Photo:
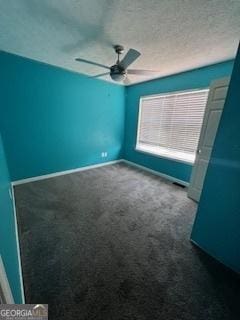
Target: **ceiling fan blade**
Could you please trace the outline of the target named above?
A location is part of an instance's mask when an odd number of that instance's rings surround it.
[[[104,73],[92,76],[91,78],[97,78],[102,76],[109,75],[109,72],[105,72],[107,73]]]
[[[161,71],[157,70],[148,70],[138,69],[140,70],[134,69],[128,69],[127,72],[128,74],[135,75],[144,75],[142,76],[147,75],[145,76],[150,75],[150,76],[152,75],[156,75],[160,74]]]
[[[90,61],[85,59],[78,58],[74,59],[79,62],[82,62],[94,65],[101,67],[102,67],[109,70],[111,68],[107,66],[102,64]]]
[[[126,77],[123,82],[126,86],[127,85],[131,84],[131,82],[129,78],[127,77]]]
[[[134,49],[129,49],[129,50],[125,56],[120,62],[120,67],[121,65],[124,69],[128,69],[126,68],[135,61],[141,54],[141,53]]]

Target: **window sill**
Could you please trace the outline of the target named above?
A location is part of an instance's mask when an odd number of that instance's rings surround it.
[[[187,160],[177,156],[172,157],[163,153],[151,151],[149,150],[144,149],[146,148],[141,148],[140,146],[136,146],[135,149],[135,151],[148,155],[165,159],[172,161],[178,162],[190,165],[192,165],[194,164],[194,160]]]

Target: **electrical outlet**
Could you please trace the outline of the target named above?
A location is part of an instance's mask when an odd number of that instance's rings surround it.
[[[106,152],[101,152],[101,157],[103,158],[107,157],[108,153]]]

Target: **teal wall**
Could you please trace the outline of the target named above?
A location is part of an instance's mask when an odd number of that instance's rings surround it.
[[[209,86],[212,80],[226,76],[230,76],[232,71],[233,61],[229,61],[217,64],[166,77],[130,86],[126,88],[126,104],[125,127],[125,143],[124,158],[128,160],[182,180],[188,182],[190,178],[192,167],[191,165],[146,154],[135,151],[138,115],[139,104],[139,100],[141,96],[149,95],[168,92],[185,90],[189,89],[204,88]]]
[[[0,125],[5,146],[10,175],[13,181],[25,178],[47,174],[118,159],[122,157],[122,149],[124,134],[124,87],[84,76],[13,55],[0,52],[0,97],[1,101],[0,110]],[[108,157],[101,158],[101,151],[108,151]]]
[[[16,303],[22,303],[21,295],[20,278],[18,264],[18,260],[15,229],[14,215],[12,201],[9,194],[10,184],[10,180],[2,141],[1,134],[0,137],[0,254],[2,258],[7,274],[14,297]]]
[[[240,80],[240,48],[235,62],[232,76],[223,112],[219,126],[205,180],[196,218],[192,233],[192,240],[207,252],[232,269],[240,273],[240,171],[240,92],[239,88]]]

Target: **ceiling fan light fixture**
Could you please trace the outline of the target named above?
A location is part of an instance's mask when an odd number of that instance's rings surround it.
[[[122,68],[122,67],[117,64],[115,65],[113,65],[110,69],[110,76],[112,79],[112,80],[120,82],[121,81],[125,80],[127,75],[127,74],[126,70]]]
[[[120,82],[121,81],[125,80],[127,75],[125,74],[127,73],[110,73],[110,75],[112,79],[112,80]]]

